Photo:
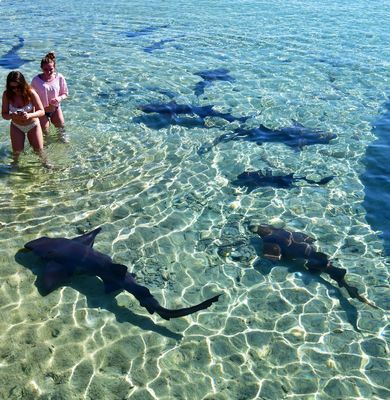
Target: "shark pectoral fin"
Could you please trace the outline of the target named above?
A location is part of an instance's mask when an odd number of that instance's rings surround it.
[[[101,231],[101,227],[99,227],[94,230],[83,235],[73,238],[72,240],[82,244],[86,246],[93,247],[94,242],[95,238],[100,231]]]
[[[281,253],[281,249],[279,245],[274,243],[270,243],[264,242],[263,245],[263,251],[264,257],[270,260],[274,261],[281,260],[282,255]]]
[[[49,261],[46,265],[42,275],[38,284],[40,291],[45,295],[50,293],[59,287],[63,282],[65,280],[74,273],[74,268],[58,263],[54,261]]]

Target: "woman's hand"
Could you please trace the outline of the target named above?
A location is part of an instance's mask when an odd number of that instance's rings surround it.
[[[63,97],[59,96],[54,98],[50,101],[50,105],[57,107],[59,106],[62,99],[62,98]]]
[[[23,113],[18,113],[18,116],[21,118],[19,119],[23,122],[25,122],[30,119],[31,119],[31,114],[26,112],[21,112]]]
[[[11,116],[12,121],[16,123],[22,123],[27,122],[25,121],[29,119],[28,117],[28,113],[26,112],[15,112],[10,114]]]
[[[23,120],[26,120],[24,121],[31,119],[32,117],[32,113],[30,113],[24,112],[21,116]]]

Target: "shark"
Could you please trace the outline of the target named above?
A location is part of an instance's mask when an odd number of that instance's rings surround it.
[[[260,187],[270,187],[290,189],[294,187],[296,181],[305,181],[309,184],[324,185],[331,181],[334,177],[332,176],[325,177],[318,181],[311,180],[305,177],[294,177],[294,174],[278,175],[272,175],[272,171],[268,170],[267,169],[265,173],[260,170],[258,171],[245,171],[238,175],[236,179],[231,183],[235,186],[242,187],[246,187],[246,192],[249,193]]]
[[[196,72],[195,75],[201,76],[202,80],[195,85],[194,91],[196,96],[200,96],[200,95],[204,94],[206,88],[212,85],[213,82],[218,81],[224,81],[233,82],[236,80],[229,74],[229,70],[222,68],[216,68],[218,69],[207,70]]]
[[[213,109],[214,105],[210,105],[198,106],[190,104],[180,104],[174,101],[171,101],[167,103],[151,103],[139,106],[140,110],[147,114],[154,113],[170,117],[174,117],[178,115],[195,115],[199,117],[203,122],[206,117],[218,117],[224,119],[229,122],[233,122],[236,121],[241,122],[245,122],[249,117],[246,116],[242,117],[236,117],[229,113],[218,112]]]
[[[317,249],[314,244],[315,239],[302,232],[297,232],[274,227],[272,225],[264,224],[259,225],[253,224],[248,227],[250,231],[259,235],[263,242],[263,254],[265,258],[272,261],[289,260],[299,260],[303,261],[304,267],[312,273],[317,274],[326,273],[336,282],[340,288],[344,287],[347,291],[351,298],[355,298],[361,302],[369,305],[374,308],[379,308],[360,294],[357,288],[346,282],[345,277],[347,270],[339,267],[335,267],[327,255]]]
[[[156,298],[152,295],[148,288],[137,283],[135,275],[129,272],[126,266],[112,261],[111,257],[96,250],[93,247],[96,236],[101,230],[101,226],[94,230],[72,239],[62,238],[51,238],[44,236],[26,243],[24,247],[27,251],[31,251],[46,262],[42,278],[41,286],[45,295],[50,293],[62,285],[76,273],[81,274],[96,276],[102,280],[107,293],[117,294],[121,291],[125,291],[133,295],[144,308],[151,314],[157,313],[161,317],[166,320],[185,316],[210,307],[214,302],[218,301],[220,294],[206,300],[196,305],[185,308],[175,309],[168,309],[160,305]]]
[[[166,43],[176,42],[175,41],[174,39],[167,38],[169,39],[163,39],[148,46],[144,47],[144,52],[151,53],[155,51],[155,50],[159,50],[163,49]]]
[[[150,34],[160,29],[168,27],[168,25],[163,25],[161,26],[147,26],[134,31],[131,31],[125,32],[125,34],[128,38],[132,38],[146,35]]]
[[[225,142],[242,140],[256,143],[258,145],[269,142],[280,142],[296,150],[302,150],[303,147],[318,144],[329,144],[331,140],[336,138],[338,136],[332,133],[306,127],[295,121],[292,126],[285,127],[278,129],[272,129],[263,125],[250,129],[240,127],[231,132],[226,133],[216,138],[210,143],[206,143],[201,146],[198,151],[199,154],[203,154],[211,150],[212,147],[220,143]]]
[[[22,37],[18,37],[18,43],[11,48],[7,53],[3,54],[0,58],[0,66],[11,70],[20,68],[20,67],[26,63],[32,61],[23,59],[19,56],[17,52],[24,46],[24,38]]]

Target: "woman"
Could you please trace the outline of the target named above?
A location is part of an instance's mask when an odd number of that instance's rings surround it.
[[[56,58],[54,52],[49,52],[41,61],[41,65],[42,73],[34,77],[31,84],[32,86],[37,92],[44,106],[45,114],[40,119],[41,126],[44,134],[48,134],[50,123],[51,121],[57,129],[59,139],[64,142],[68,142],[64,127],[64,117],[61,108],[61,103],[68,95],[68,90],[65,78],[61,74],[56,71]]]
[[[12,71],[7,75],[6,88],[3,94],[2,101],[2,117],[6,120],[10,120],[10,134],[13,153],[14,164],[17,165],[20,154],[24,149],[24,144],[26,135],[35,152],[39,154],[43,163],[48,166],[43,153],[43,136],[41,127],[38,119],[44,115],[44,109],[41,101],[38,95],[27,83],[22,73],[18,71]]]

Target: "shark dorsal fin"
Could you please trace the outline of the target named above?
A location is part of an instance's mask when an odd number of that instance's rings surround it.
[[[99,227],[94,230],[83,235],[74,238],[71,240],[78,242],[83,245],[88,246],[92,248],[94,243],[95,238],[102,228],[100,227]]]

